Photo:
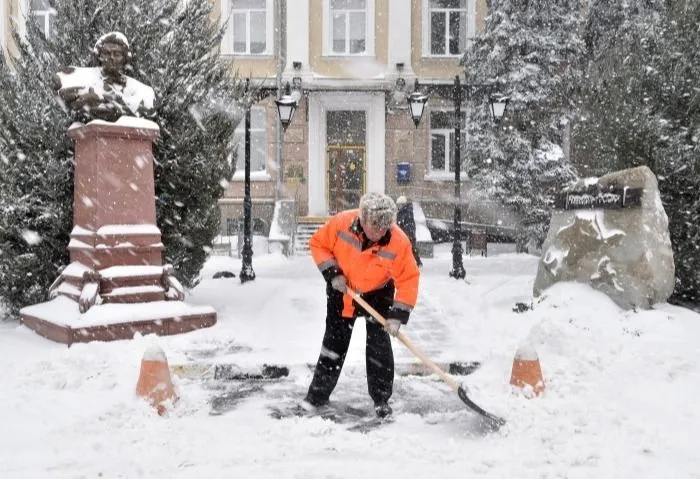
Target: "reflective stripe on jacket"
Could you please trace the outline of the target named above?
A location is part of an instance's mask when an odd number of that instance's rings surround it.
[[[314,261],[328,282],[339,273],[346,277],[349,287],[361,294],[379,289],[392,280],[396,289],[391,317],[401,320],[405,323],[417,300],[419,280],[419,271],[413,255],[411,241],[395,223],[381,240],[363,249],[364,235],[359,220],[359,209],[343,211],[333,217],[310,238],[309,245]],[[346,294],[343,298],[343,317],[353,317],[355,313],[351,297]]]

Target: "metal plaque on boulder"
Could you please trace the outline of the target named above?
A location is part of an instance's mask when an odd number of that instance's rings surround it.
[[[643,188],[636,188],[613,186],[605,188],[601,188],[599,184],[589,185],[585,190],[567,191],[558,194],[555,199],[555,208],[562,210],[585,209],[620,209],[641,206],[641,201],[643,193]]]

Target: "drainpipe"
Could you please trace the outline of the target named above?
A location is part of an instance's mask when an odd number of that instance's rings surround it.
[[[277,92],[276,96],[279,100],[282,95],[282,74],[285,67],[286,55],[286,39],[283,33],[287,30],[282,26],[287,23],[283,21],[286,11],[285,1],[281,0],[274,1],[275,9],[275,33],[277,53],[276,70],[276,84]],[[274,197],[277,202],[282,196],[282,186],[283,164],[282,151],[283,131],[279,115],[276,114],[276,163],[277,169],[276,176],[275,193]]]

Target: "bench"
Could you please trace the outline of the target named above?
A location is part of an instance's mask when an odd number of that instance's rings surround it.
[[[487,235],[486,230],[482,229],[470,229],[465,232],[466,248],[466,253],[470,255],[474,252],[479,252],[482,256],[487,257]]]

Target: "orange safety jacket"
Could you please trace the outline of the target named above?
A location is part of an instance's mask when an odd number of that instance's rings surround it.
[[[395,290],[394,301],[388,317],[401,320],[405,325],[417,299],[420,273],[412,252],[412,245],[408,237],[396,224],[392,225],[385,236],[376,243],[369,244],[360,225],[359,209],[343,211],[333,217],[310,238],[309,245],[315,263],[327,281],[340,274],[345,275],[349,287],[360,294],[380,289],[393,279]],[[344,293],[342,316],[348,318],[355,317],[355,308],[351,297]]]

